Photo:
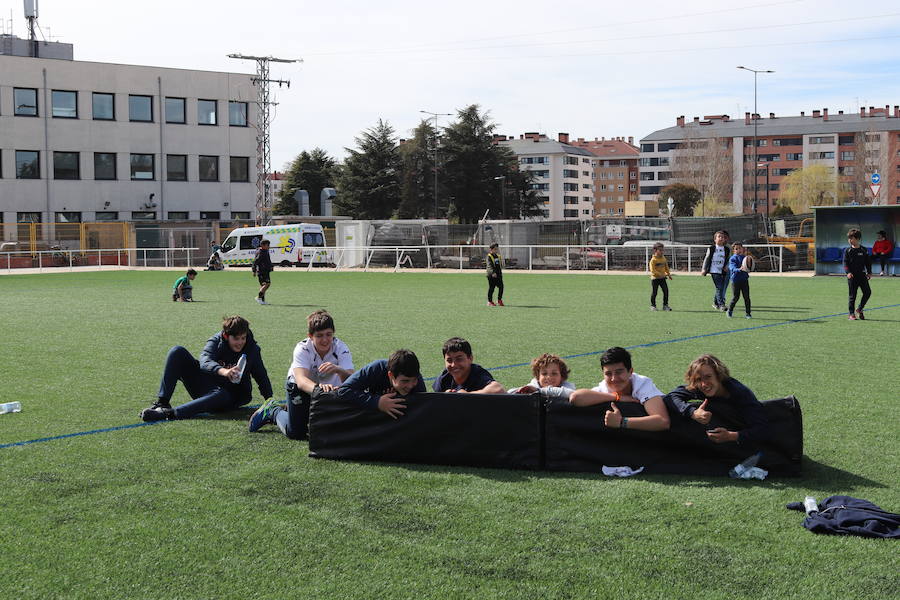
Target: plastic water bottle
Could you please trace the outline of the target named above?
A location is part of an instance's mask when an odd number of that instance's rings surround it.
[[[247,362],[246,355],[242,354],[239,359],[237,364],[238,372],[231,378],[231,382],[235,384],[239,383],[241,381],[245,367]]]
[[[815,498],[811,496],[806,496],[803,503],[805,511],[807,515],[811,515],[819,511],[817,502]]]
[[[729,472],[729,477],[738,479],[743,478],[744,473],[757,465],[762,454],[762,452],[757,452],[746,459],[734,467]]]
[[[17,412],[21,412],[22,408],[21,403],[17,401],[13,401],[15,402],[11,402],[0,404],[0,414],[13,413]]]

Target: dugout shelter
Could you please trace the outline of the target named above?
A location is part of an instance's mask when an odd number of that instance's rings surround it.
[[[815,221],[816,275],[844,274],[842,262],[844,249],[848,247],[847,232],[852,228],[858,228],[862,233],[861,244],[871,252],[878,231],[883,230],[887,233],[887,237],[894,245],[894,252],[887,268],[889,273],[895,275],[900,274],[900,253],[897,248],[898,238],[900,231],[900,205],[862,205],[858,206],[826,206],[812,207]],[[873,264],[873,269],[877,275],[880,271],[880,266]]]

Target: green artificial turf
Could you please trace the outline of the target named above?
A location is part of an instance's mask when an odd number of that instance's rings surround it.
[[[196,354],[227,314],[249,318],[276,390],[281,390],[294,344],[305,335],[305,315],[320,307],[330,310],[358,368],[403,346],[418,353],[426,378],[442,369],[441,342],[460,334],[472,342],[476,359],[508,387],[525,384],[531,373],[523,364],[545,351],[567,356],[576,386],[593,387],[600,378],[597,352],[614,345],[634,347],[635,368],[666,391],[678,385],[689,362],[700,353],[716,353],[762,399],[796,394],[803,409],[805,440],[804,477],[750,482],[711,478],[644,475],[611,480],[598,473],[555,473],[313,460],[306,443],[287,440],[272,426],[252,435],[245,430],[249,412],[150,425],[0,448],[0,554],[4,561],[0,598],[893,598],[898,597],[900,566],[896,541],[817,536],[801,528],[802,515],[783,506],[804,496],[853,495],[900,513],[897,400],[900,359],[900,281],[875,278],[866,322],[847,322],[845,281],[840,278],[751,277],[754,320],[729,319],[711,309],[711,280],[679,275],[670,283],[674,313],[649,312],[647,277],[507,273],[506,308],[485,307],[485,277],[474,274],[313,273],[283,269],[274,273],[269,307],[255,304],[256,281],[247,271],[201,272],[194,284],[194,304],[172,303],[169,294],[176,272],[98,272],[0,276],[0,320],[4,325],[0,377],[3,401],[21,400],[24,411],[0,416],[0,445],[139,423],[138,412],[153,400],[167,348],[182,344]],[[173,402],[188,399],[180,387]]]

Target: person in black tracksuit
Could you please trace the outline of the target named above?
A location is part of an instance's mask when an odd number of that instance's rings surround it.
[[[489,248],[490,251],[486,258],[486,270],[489,288],[488,289],[488,306],[500,306],[504,306],[503,299],[503,294],[504,288],[502,270],[502,259],[498,251],[499,247],[497,243],[492,243]],[[498,297],[497,304],[495,305],[493,301],[493,296],[495,287],[498,292]]]
[[[270,275],[274,268],[272,264],[269,252],[270,244],[268,240],[263,239],[258,247],[252,266],[253,275],[257,276],[259,282],[261,286],[256,299],[258,303],[263,305],[267,304],[265,300],[265,293],[271,284]]]
[[[860,244],[861,236],[860,229],[849,229],[848,236],[850,247],[845,249],[843,259],[843,266],[847,275],[849,291],[848,306],[849,320],[865,320],[864,308],[871,295],[869,280],[871,276],[871,258],[866,248]],[[862,297],[858,307],[855,306],[857,292],[860,288],[862,292]]]

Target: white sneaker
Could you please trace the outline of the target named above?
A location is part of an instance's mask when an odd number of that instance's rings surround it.
[[[672,310],[668,305],[664,305],[663,307],[663,311],[672,311]]]
[[[256,299],[257,303],[261,305],[265,305],[266,303],[262,298],[258,297],[256,297]]]
[[[656,311],[658,310],[657,307],[653,306],[651,306],[650,309],[650,311]]]

